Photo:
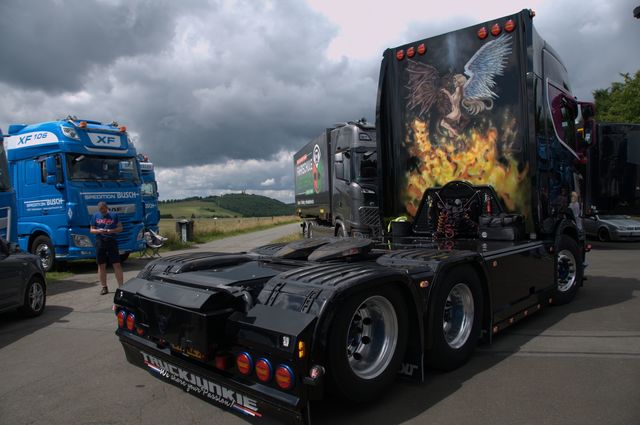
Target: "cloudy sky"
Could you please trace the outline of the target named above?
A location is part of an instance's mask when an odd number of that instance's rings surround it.
[[[332,123],[365,117],[373,122],[379,65],[383,49],[530,8],[536,10],[535,24],[541,34],[563,58],[571,75],[574,92],[580,99],[590,100],[593,89],[606,87],[622,73],[640,70],[640,22],[631,15],[640,0],[485,1],[401,0],[375,2],[360,0],[178,0],[1,0],[0,5],[0,126],[5,131],[10,123],[33,123],[72,115],[109,122],[115,120],[127,126],[135,139],[138,150],[148,154],[156,166],[162,200],[245,190],[292,202],[292,153]]]

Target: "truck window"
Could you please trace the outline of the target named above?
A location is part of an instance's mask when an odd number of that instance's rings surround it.
[[[129,182],[139,185],[139,174],[135,158],[107,157],[92,156],[79,154],[79,155],[70,154],[66,156],[67,171],[69,179],[75,181],[106,181]]]
[[[141,190],[142,196],[156,196],[157,191],[157,187],[155,182],[146,182],[141,184]]]
[[[575,152],[577,147],[576,144],[576,130],[575,121],[577,116],[578,106],[576,101],[569,95],[549,80],[547,85],[548,95],[548,101],[549,111],[555,134],[561,143],[570,149]]]
[[[377,155],[375,151],[369,150],[364,151],[357,151],[353,153],[354,162],[355,180],[358,181],[377,178]]]

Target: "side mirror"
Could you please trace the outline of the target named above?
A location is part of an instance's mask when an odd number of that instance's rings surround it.
[[[47,175],[56,177],[58,172],[58,169],[56,159],[54,156],[50,156],[46,158],[45,163],[45,167]]]

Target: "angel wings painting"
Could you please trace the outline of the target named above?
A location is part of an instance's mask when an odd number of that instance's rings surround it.
[[[440,131],[446,130],[451,137],[458,137],[463,130],[470,117],[493,108],[493,100],[499,97],[494,90],[496,83],[495,78],[502,75],[508,62],[508,58],[512,50],[512,35],[503,35],[485,44],[477,50],[464,66],[464,73],[458,74],[441,76],[436,67],[409,59],[407,70],[409,74],[407,86],[407,107],[417,113],[419,117],[423,117],[436,106],[438,117],[438,126]]]

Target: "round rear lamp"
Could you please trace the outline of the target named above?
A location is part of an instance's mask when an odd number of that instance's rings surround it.
[[[293,372],[289,366],[285,365],[279,365],[276,370],[275,377],[276,382],[279,387],[285,390],[289,390],[289,389],[293,388],[295,381],[295,376]]]
[[[273,374],[273,370],[271,365],[269,361],[264,358],[260,358],[256,363],[255,368],[255,372],[258,379],[262,382],[267,382],[271,380]]]
[[[420,55],[424,55],[425,54],[427,49],[425,44],[423,43],[422,43],[417,47],[417,51]]]
[[[251,357],[248,353],[244,352],[239,354],[236,358],[236,366],[239,372],[244,375],[251,375],[253,368],[253,361]]]
[[[491,28],[491,34],[494,36],[498,36],[501,32],[501,28],[499,24],[497,23],[495,23]]]
[[[405,56],[404,50],[401,49],[396,52],[396,59],[400,61],[404,59],[404,54]]]
[[[487,27],[482,27],[478,30],[477,35],[479,39],[484,39],[488,36],[488,32],[486,28]]]
[[[126,320],[126,313],[124,310],[120,310],[117,314],[117,317],[118,325],[120,328],[124,328]]]
[[[504,30],[509,33],[513,31],[515,28],[515,21],[511,19],[507,21],[504,26]]]
[[[126,322],[126,327],[129,331],[133,332],[135,328],[135,315],[132,313],[131,313],[127,315]]]
[[[407,49],[407,57],[409,58],[413,58],[415,55],[415,51],[414,47],[411,47]]]

